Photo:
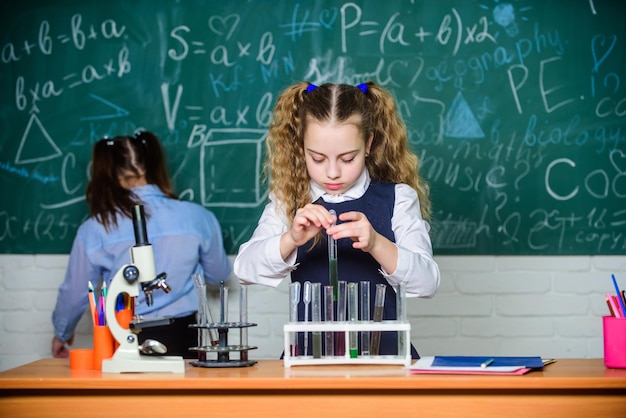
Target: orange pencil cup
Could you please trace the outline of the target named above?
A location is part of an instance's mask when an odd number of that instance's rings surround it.
[[[617,318],[610,316],[603,316],[603,323],[604,349],[604,362],[606,367],[613,368],[626,368],[626,318]]]
[[[108,326],[94,326],[93,343],[94,341],[93,350],[93,368],[96,370],[102,370],[102,360],[105,359],[111,358],[114,352],[114,339]]]
[[[77,370],[93,370],[93,349],[71,349],[70,352],[70,369]]]

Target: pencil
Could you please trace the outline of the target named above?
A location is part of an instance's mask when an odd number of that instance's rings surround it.
[[[88,281],[88,286],[89,292],[88,296],[90,307],[91,314],[93,325],[97,325],[98,323],[98,319],[96,309],[96,307],[94,289],[91,281]]]
[[[609,293],[608,292],[606,296],[609,304],[609,308],[612,312],[614,317],[618,318],[622,317],[618,304],[617,299],[616,297]]]
[[[607,294],[606,298],[606,302],[608,306],[608,308],[612,317],[615,317],[615,313],[612,306],[611,299],[610,301],[611,295],[609,294]]]
[[[621,315],[622,317],[626,316],[626,307],[624,302],[621,297],[621,293],[614,274],[612,274],[612,278],[613,282],[616,292],[616,299],[617,299],[619,303],[618,308],[622,307],[621,308]]]
[[[482,368],[486,368],[494,362],[494,358],[490,358],[483,362],[480,367]]]
[[[99,325],[103,326],[106,325],[105,308],[105,300],[104,295],[101,294],[100,297],[99,316],[98,326]]]

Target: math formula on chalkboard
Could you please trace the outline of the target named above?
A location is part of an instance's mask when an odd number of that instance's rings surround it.
[[[268,197],[263,168],[267,132],[276,98],[285,87],[297,81],[357,84],[371,80],[388,88],[395,96],[408,129],[410,144],[420,158],[420,173],[430,184],[433,209],[431,232],[435,254],[573,255],[626,254],[626,4],[619,0],[586,1],[490,0],[470,2],[410,0],[374,1],[284,1],[147,0],[106,2],[62,0],[56,2],[32,1],[9,7],[0,18],[3,28],[0,46],[0,253],[68,253],[79,224],[89,216],[84,197],[92,145],[102,137],[131,134],[140,129],[153,130],[163,141],[177,194],[214,212],[220,221],[227,251],[233,254],[250,237]]]

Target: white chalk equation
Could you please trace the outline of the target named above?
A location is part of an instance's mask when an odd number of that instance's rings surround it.
[[[64,0],[47,8],[17,4],[8,11],[10,23],[0,45],[0,148],[3,154],[0,163],[0,252],[29,247],[51,251],[67,246],[75,228],[87,215],[84,191],[88,183],[91,146],[100,139],[144,129],[154,131],[164,144],[178,194],[217,213],[227,248],[233,250],[249,236],[267,199],[267,186],[262,179],[266,137],[276,99],[285,87],[297,81],[357,84],[371,80],[392,92],[407,129],[409,145],[420,156],[420,172],[432,187],[434,249],[443,253],[619,253],[624,245],[626,182],[626,84],[623,80],[626,45],[625,10],[592,0],[564,5],[536,0],[460,2],[454,0],[398,2],[394,7],[364,0],[299,2],[261,0],[246,3],[197,0],[193,5],[165,0],[136,0],[131,8],[122,0],[80,4]],[[17,191],[7,198],[5,190]]]

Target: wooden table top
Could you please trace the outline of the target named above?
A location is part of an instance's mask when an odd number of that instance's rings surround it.
[[[400,365],[329,365],[284,367],[281,360],[261,360],[255,366],[238,368],[200,368],[186,365],[185,374],[159,373],[125,373],[121,374],[70,370],[68,359],[44,359],[0,373],[0,390],[71,389],[115,389],[186,390],[309,390],[313,389],[380,390],[453,390],[457,389],[490,390],[526,389],[561,390],[565,389],[626,390],[626,369],[609,369],[605,367],[602,359],[562,359],[545,367],[542,371],[535,371],[519,376],[439,375],[411,374],[409,370]]]

